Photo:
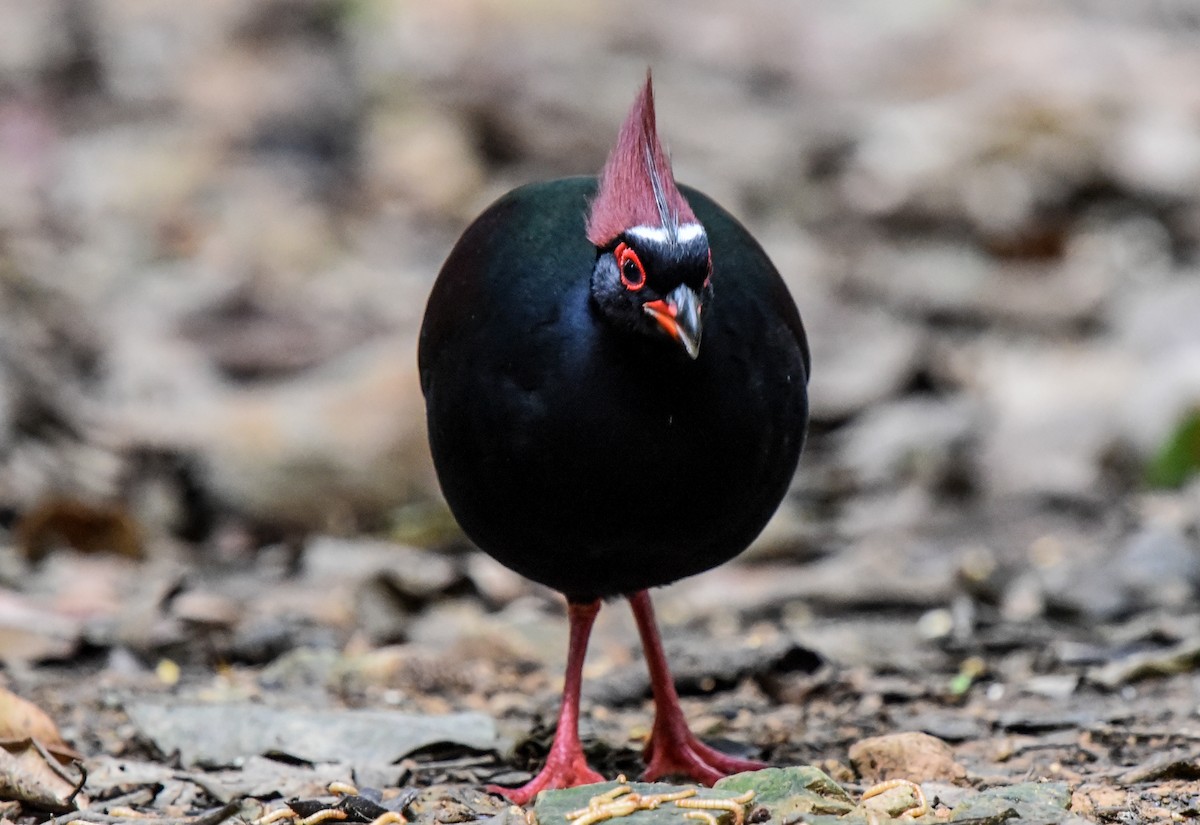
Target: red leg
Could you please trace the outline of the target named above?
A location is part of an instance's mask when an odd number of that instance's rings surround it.
[[[490,791],[501,794],[515,804],[525,805],[542,790],[562,788],[605,781],[604,777],[587,766],[578,733],[579,708],[583,667],[589,636],[600,605],[599,600],[585,604],[569,603],[568,610],[570,629],[569,646],[561,708],[554,740],[543,769],[532,781],[518,788],[489,787]]]
[[[730,774],[766,768],[764,763],[732,757],[700,742],[688,727],[669,670],[648,592],[644,590],[633,594],[629,598],[641,638],[650,676],[656,711],[652,732],[643,753],[647,768],[643,778],[649,781],[672,775],[684,775],[707,786]]]

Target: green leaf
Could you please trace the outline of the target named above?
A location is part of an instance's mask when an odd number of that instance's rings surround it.
[[[1146,474],[1148,485],[1158,488],[1179,488],[1192,476],[1200,471],[1200,408],[1194,408],[1186,414],[1149,464]]]

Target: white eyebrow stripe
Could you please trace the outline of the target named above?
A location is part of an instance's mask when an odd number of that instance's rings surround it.
[[[637,226],[626,230],[626,234],[632,235],[645,240],[660,243],[667,243],[671,240],[668,230],[662,227],[646,226]],[[679,243],[687,243],[706,236],[705,228],[697,222],[679,225],[675,233],[675,240]]]

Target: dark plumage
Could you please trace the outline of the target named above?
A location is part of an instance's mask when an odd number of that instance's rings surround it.
[[[754,239],[728,213],[697,191],[683,190],[707,231],[713,255],[712,304],[707,313],[700,356],[693,361],[667,336],[649,337],[605,323],[591,297],[590,282],[597,251],[584,236],[584,213],[596,180],[575,178],[521,187],[494,204],[466,231],[447,260],[431,296],[420,348],[421,378],[427,399],[432,449],[444,493],[462,527],[480,547],[517,572],[580,600],[619,595],[672,582],[722,563],[742,551],[770,517],[788,487],[801,446],[806,408],[807,355],[800,319],[783,283]]]
[[[601,193],[594,178],[572,178],[521,187],[490,206],[464,233],[445,262],[428,302],[418,356],[434,460],[447,501],[464,530],[480,547],[511,569],[564,593],[572,607],[572,655],[558,738],[543,776],[509,796],[523,802],[541,788],[597,778],[582,761],[574,728],[578,698],[578,666],[599,598],[630,595],[651,666],[659,708],[648,774],[681,771],[704,781],[752,764],[721,757],[689,737],[669,680],[645,590],[715,567],[741,552],[758,534],[785,494],[802,446],[807,413],[808,351],[801,320],[782,280],[756,241],[731,215],[697,190],[676,187],[655,132],[649,80],[604,171]]]

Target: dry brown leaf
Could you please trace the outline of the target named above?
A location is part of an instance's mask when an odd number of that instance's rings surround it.
[[[133,559],[142,559],[144,555],[143,540],[140,527],[134,519],[122,506],[115,504],[97,504],[74,499],[52,496],[44,499],[21,517],[16,529],[17,545],[29,561],[38,562],[58,547],[66,546],[83,553],[111,553]]]
[[[16,695],[4,688],[0,688],[0,744],[7,748],[10,743],[19,743],[25,740],[35,740],[45,749],[63,761],[69,761],[81,758],[80,754],[68,745],[63,739],[56,725],[50,717],[36,705]]]
[[[0,798],[19,801],[26,805],[51,812],[60,813],[75,810],[75,793],[81,780],[72,778],[72,774],[65,767],[54,762],[55,757],[38,748],[31,739],[6,742],[0,749]]]

